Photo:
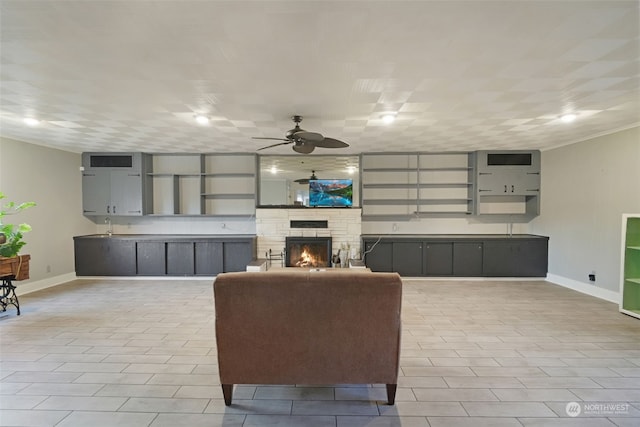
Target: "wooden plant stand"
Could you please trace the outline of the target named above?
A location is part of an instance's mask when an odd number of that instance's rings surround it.
[[[12,282],[14,280],[25,280],[29,278],[29,265],[30,255],[17,255],[19,256],[7,258],[0,256],[0,307],[4,313],[8,305],[13,305],[17,310],[17,315],[20,315],[20,310],[19,301],[15,291],[15,287]]]

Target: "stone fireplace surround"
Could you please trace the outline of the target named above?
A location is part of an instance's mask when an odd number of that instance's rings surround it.
[[[361,251],[361,208],[257,208],[256,212],[257,258],[264,258],[269,251],[278,254],[284,251],[286,237],[332,237],[332,253],[336,254],[341,249],[341,258],[344,258],[345,251],[349,248],[349,258],[359,258]],[[327,228],[291,228],[291,221],[327,221]]]

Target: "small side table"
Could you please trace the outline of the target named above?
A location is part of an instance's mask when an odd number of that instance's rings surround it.
[[[12,280],[14,280],[14,276],[2,276],[0,285],[0,307],[2,308],[2,312],[5,312],[8,305],[12,305],[16,307],[17,311],[17,315],[20,315],[20,310],[19,301],[17,296],[15,292],[16,287],[12,284]]]

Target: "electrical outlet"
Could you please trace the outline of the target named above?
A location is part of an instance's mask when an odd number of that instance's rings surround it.
[[[592,272],[588,275],[589,279],[589,281],[594,282],[596,281],[596,274],[594,270],[593,272]]]

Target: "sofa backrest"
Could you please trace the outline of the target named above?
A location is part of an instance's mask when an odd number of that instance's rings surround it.
[[[314,272],[256,272],[226,273],[218,275],[214,282],[214,295],[216,315],[216,335],[221,384],[303,384],[396,383],[399,363],[402,282],[398,273],[353,273],[343,270]]]

